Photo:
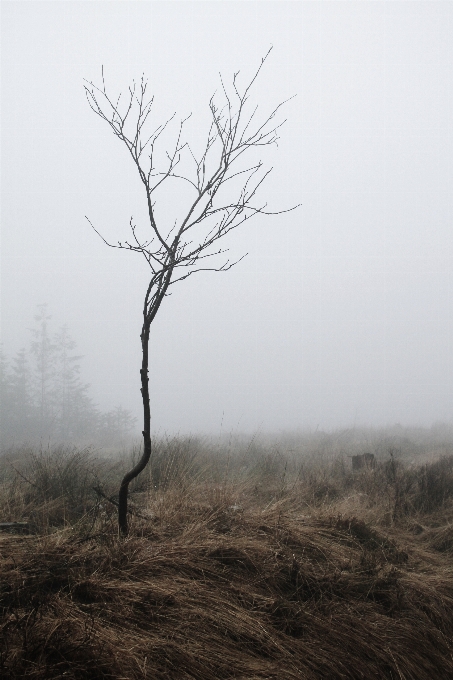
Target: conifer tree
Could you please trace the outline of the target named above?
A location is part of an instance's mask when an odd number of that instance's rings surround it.
[[[10,419],[11,403],[11,386],[8,362],[3,350],[2,346],[0,346],[0,443],[3,444],[7,441],[9,433],[7,432]]]
[[[124,446],[135,426],[137,419],[131,415],[130,411],[124,409],[120,406],[118,406],[113,409],[102,416],[101,420],[103,428],[103,437],[111,442]]]
[[[26,351],[23,347],[15,356],[12,363],[10,378],[10,388],[8,416],[8,429],[11,442],[18,442],[31,441],[40,435],[40,423],[38,410],[33,398],[32,383],[32,373]]]
[[[54,337],[54,344],[56,356],[55,367],[54,401],[57,405],[58,434],[61,441],[78,440],[96,435],[99,428],[99,413],[88,393],[89,385],[82,382],[80,375],[80,361],[83,356],[70,354],[77,346],[70,336],[66,324]]]
[[[30,345],[30,354],[24,348],[19,351],[10,363],[0,347],[0,446],[6,446],[37,443],[41,440],[63,443],[92,443],[124,446],[137,420],[128,411],[120,407],[102,414],[89,395],[89,385],[83,382],[80,373],[80,362],[83,357],[75,354],[76,344],[70,335],[67,326],[63,326],[56,334],[51,333],[50,323],[51,317],[47,311],[47,305],[38,305],[37,327],[32,329],[33,339]]]
[[[49,437],[55,433],[56,425],[56,404],[54,387],[56,354],[56,348],[50,336],[48,325],[51,317],[47,312],[47,304],[42,304],[37,306],[39,311],[35,318],[38,323],[38,328],[32,330],[34,339],[31,344],[31,351],[35,359],[34,381],[35,385],[35,398],[39,414],[39,431],[40,437]]]

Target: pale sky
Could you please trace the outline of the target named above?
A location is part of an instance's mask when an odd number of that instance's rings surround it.
[[[275,169],[260,194],[274,210],[302,203],[294,213],[258,219],[229,237],[232,256],[249,255],[229,273],[202,273],[176,286],[152,326],[150,383],[153,430],[171,432],[270,431],[394,424],[421,425],[453,420],[453,367],[452,92],[453,6],[451,2],[222,2],[125,2],[10,2],[2,0],[2,124],[1,337],[8,355],[27,344],[37,304],[47,302],[56,328],[67,323],[83,359],[83,372],[95,400],[105,409],[120,404],[140,416],[139,388],[141,307],[147,281],[146,263],[133,254],[109,250],[89,227],[86,214],[107,238],[126,238],[130,215],[144,220],[144,197],[133,165],[118,140],[90,110],[84,97],[83,78],[99,82],[102,64],[113,95],[144,74],[155,97],[155,125],[176,111],[178,120],[192,112],[190,134],[195,143],[205,139],[210,97],[219,86],[219,71],[227,82],[238,69],[245,84],[271,45],[273,50],[250,96],[263,115],[284,99],[296,95],[285,107],[279,147],[261,157]],[[161,219],[182,197],[163,196]]]

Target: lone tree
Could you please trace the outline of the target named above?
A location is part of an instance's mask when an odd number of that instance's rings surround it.
[[[266,118],[257,122],[257,106],[250,111],[247,105],[250,92],[272,48],[270,48],[250,82],[242,91],[238,84],[238,73],[234,74],[231,88],[227,89],[220,75],[222,104],[218,104],[216,93],[210,98],[209,105],[211,122],[205,143],[200,153],[196,154],[187,141],[183,141],[184,127],[189,117],[180,121],[170,152],[166,149],[163,162],[157,158],[164,134],[175,115],[148,131],[154,98],[147,98],[148,83],[143,76],[137,84],[134,80],[124,101],[120,96],[113,100],[107,92],[103,69],[101,86],[86,80],[85,90],[89,106],[111,129],[114,134],[125,146],[136,168],[146,196],[148,222],[145,235],[140,234],[132,217],[129,222],[130,234],[128,241],[112,243],[105,239],[89,220],[92,227],[109,247],[132,251],[144,257],[150,269],[150,277],[143,303],[143,319],[141,332],[142,360],[140,372],[143,407],[143,453],[141,459],[123,478],[119,492],[118,522],[120,535],[128,534],[127,507],[129,483],[148,465],[151,453],[150,411],[148,366],[150,327],[170,286],[200,271],[227,271],[241,259],[231,262],[227,260],[216,266],[216,259],[227,251],[217,243],[229,233],[256,215],[276,215],[288,210],[268,212],[266,203],[256,203],[257,191],[273,168],[265,169],[262,162],[252,152],[277,143],[278,130],[284,122],[275,123],[276,114],[286,101],[278,104]],[[156,192],[169,182],[188,183],[191,193],[182,216],[171,224],[161,224],[156,214]],[[249,161],[246,165],[242,159],[246,153]]]

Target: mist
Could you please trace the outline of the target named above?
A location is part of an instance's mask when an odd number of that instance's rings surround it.
[[[425,427],[439,421],[453,423],[452,212],[452,5],[448,2],[188,2],[2,2],[2,124],[1,341],[8,357],[28,344],[37,306],[46,302],[55,327],[67,325],[82,360],[83,380],[91,384],[90,395],[104,412],[121,405],[141,422],[140,367],[141,311],[148,278],[146,263],[134,254],[108,249],[90,226],[85,216],[111,241],[127,238],[130,216],[145,226],[146,201],[135,168],[113,133],[91,112],[84,95],[84,78],[100,84],[102,65],[110,92],[118,94],[144,73],[155,101],[154,128],[176,112],[177,121],[192,113],[188,134],[195,147],[207,139],[210,96],[239,70],[241,83],[248,82],[271,45],[273,49],[249,97],[263,117],[286,98],[279,144],[262,158],[273,170],[259,196],[274,211],[302,205],[284,214],[257,218],[229,236],[230,258],[248,255],[227,273],[201,273],[177,285],[165,301],[151,329],[150,384],[153,431],[163,433],[270,432],[395,425]],[[162,197],[161,218],[183,201],[178,195]]]

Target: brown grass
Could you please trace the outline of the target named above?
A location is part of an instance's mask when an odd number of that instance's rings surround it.
[[[130,538],[118,540],[114,513],[94,494],[80,498],[86,479],[79,471],[80,489],[71,491],[84,508],[75,511],[67,494],[58,496],[58,483],[50,484],[52,460],[47,461],[49,475],[16,460],[16,476],[5,478],[0,507],[16,520],[29,518],[34,507],[35,535],[0,535],[1,678],[75,678],[237,680],[301,678],[427,680],[453,677],[453,509],[449,481],[453,467],[448,459],[411,468],[382,461],[376,471],[365,470],[353,476],[346,461],[336,456],[321,466],[306,466],[303,472],[276,456],[273,464],[267,451],[260,466],[255,459],[247,474],[216,458],[214,468],[192,463],[158,489],[152,474],[138,484],[132,498],[141,516],[132,516]],[[106,463],[80,458],[76,461],[98,481]],[[116,485],[110,469],[103,479],[104,488]],[[39,487],[38,474],[47,481]]]

